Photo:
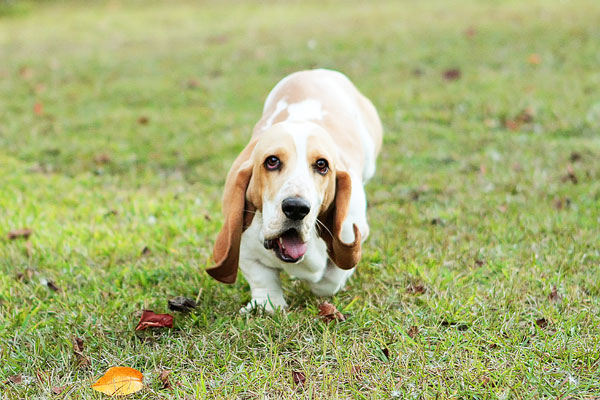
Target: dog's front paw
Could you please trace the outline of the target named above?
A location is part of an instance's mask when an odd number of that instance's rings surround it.
[[[283,309],[287,308],[287,304],[283,298],[283,297],[269,297],[265,298],[254,298],[244,307],[240,308],[240,313],[247,313],[251,312],[255,310],[259,311],[263,311],[272,314],[277,309],[283,310]]]

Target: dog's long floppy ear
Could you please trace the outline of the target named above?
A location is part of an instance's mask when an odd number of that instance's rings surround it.
[[[227,177],[223,196],[222,207],[225,221],[216,239],[213,249],[213,257],[215,261],[215,266],[207,269],[208,274],[217,280],[224,283],[232,283],[236,281],[239,259],[241,237],[243,232],[251,223],[254,215],[255,207],[246,200],[246,193],[252,174],[253,165],[250,158],[256,142],[251,142],[242,152],[235,161]]]
[[[322,228],[320,235],[327,245],[329,258],[340,268],[348,270],[355,267],[361,259],[361,234],[356,224],[352,224],[355,238],[353,242],[349,243],[343,242],[341,238],[342,225],[347,215],[349,207],[352,185],[350,176],[347,172],[341,171],[337,171],[336,176],[336,190],[334,199],[332,205],[326,214],[323,221],[328,230]]]

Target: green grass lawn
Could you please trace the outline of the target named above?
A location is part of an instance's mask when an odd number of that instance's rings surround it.
[[[314,398],[416,398],[591,399],[600,397],[600,4],[597,0],[467,1],[411,1],[117,2],[0,2],[0,382],[3,399],[104,398],[89,386],[111,366],[124,365],[144,372],[146,388],[131,398]],[[212,243],[221,225],[220,198],[228,167],[247,142],[270,88],[290,71],[322,66],[345,72],[377,106],[385,127],[385,142],[376,177],[368,186],[371,233],[356,273],[345,289],[330,300],[348,316],[346,321],[327,324],[317,318],[319,302],[303,283],[283,278],[289,310],[272,316],[237,314],[251,297],[243,277],[230,287],[212,280],[203,270],[211,265]],[[167,300],[177,295],[198,299],[199,307],[187,314],[175,313],[174,329],[134,331],[142,308],[167,313]],[[8,240],[8,232],[27,226],[34,231],[29,239]],[[74,353],[73,337],[83,338],[85,366]],[[170,370],[173,389],[163,390],[158,375]],[[293,370],[306,375],[304,385],[294,383]],[[448,69],[458,69],[459,79],[444,78]],[[20,373],[22,383],[4,382]],[[64,387],[59,396],[51,388]]]

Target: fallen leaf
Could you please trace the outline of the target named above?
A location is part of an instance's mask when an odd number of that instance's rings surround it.
[[[294,383],[297,385],[303,385],[306,380],[306,377],[304,373],[299,371],[292,371],[292,375]]]
[[[22,229],[17,229],[9,232],[7,236],[8,239],[11,240],[22,238],[26,239],[30,237],[33,232],[32,229],[28,228],[20,228]]]
[[[85,368],[90,365],[90,361],[84,354],[84,340],[78,337],[73,337],[73,352],[75,356],[77,365],[80,368]]]
[[[127,367],[110,367],[107,372],[92,385],[92,388],[97,391],[104,393],[110,396],[125,395],[137,392],[143,388],[143,374],[135,369]]]
[[[173,328],[173,316],[166,314],[157,314],[150,310],[143,310],[140,321],[134,330],[144,330],[150,327],[162,327]]]
[[[412,284],[407,287],[407,292],[411,294],[420,295],[418,294],[423,294],[426,292],[426,288],[424,285],[420,284]]]
[[[581,160],[582,156],[580,153],[576,152],[572,152],[570,155],[569,159],[571,162],[575,162]]]
[[[35,102],[33,107],[33,111],[35,115],[39,116],[43,114],[43,104],[39,102]]]
[[[416,326],[414,325],[410,327],[407,333],[409,337],[413,338],[414,339],[419,333],[419,328]]]
[[[25,252],[27,256],[27,257],[31,258],[33,254],[33,246],[31,242],[31,241],[28,240],[25,244]]]
[[[46,283],[47,287],[56,292],[60,292],[61,290],[53,281],[49,280]]]
[[[140,254],[143,256],[146,256],[151,254],[152,253],[149,247],[148,246],[144,246],[144,247],[141,252]]]
[[[168,300],[168,307],[170,310],[182,312],[188,312],[192,309],[198,307],[195,301],[191,299],[181,296],[179,296],[172,299]]]
[[[535,65],[539,65],[542,61],[541,57],[540,55],[536,53],[533,53],[528,56],[528,60],[529,64]]]
[[[25,66],[24,66],[20,68],[19,73],[22,79],[23,78],[25,80],[30,80],[33,76],[33,69],[29,67]]]
[[[106,164],[110,162],[111,161],[111,157],[109,154],[105,153],[103,153],[96,155],[94,158],[94,162],[97,164]]]
[[[193,79],[189,79],[186,84],[187,88],[191,89],[195,89],[199,87],[200,87],[200,83],[197,79],[191,78]]]
[[[390,357],[389,350],[387,347],[383,347],[381,350],[382,353],[389,362]]]
[[[443,78],[446,80],[450,81],[457,80],[461,78],[461,73],[460,69],[454,68],[450,69],[448,69],[443,72]]]
[[[464,32],[465,36],[469,37],[469,38],[474,36],[478,33],[476,28],[472,27],[468,27]]]
[[[541,319],[537,319],[535,323],[536,323],[536,325],[542,329],[546,328],[548,325],[548,321],[544,318],[539,318]]]
[[[9,376],[7,380],[3,383],[9,383],[17,385],[22,383],[23,382],[23,378],[21,374],[17,374],[15,375]]]
[[[161,382],[163,386],[163,389],[172,389],[172,386],[169,379],[169,376],[171,372],[172,371],[164,370],[159,374],[159,379]]]
[[[431,225],[444,225],[444,220],[438,217],[434,217],[430,222]]]
[[[511,119],[507,119],[504,124],[506,128],[510,130],[511,131],[517,131],[520,129],[521,125],[519,122]]]
[[[561,301],[561,297],[557,290],[556,286],[553,286],[550,294],[548,295],[548,299],[551,301],[556,303]]]
[[[319,311],[318,315],[322,318],[324,322],[328,323],[334,320],[341,321],[345,321],[345,316],[340,312],[337,309],[332,303],[324,302],[319,305]]]
[[[527,107],[518,114],[515,119],[519,122],[522,123],[529,123],[533,122],[535,114],[533,108],[529,107]]]
[[[64,386],[52,387],[52,391],[55,395],[59,395],[66,389],[66,385]]]
[[[353,375],[360,375],[362,371],[362,366],[357,365],[353,365],[351,368],[350,373]]]
[[[33,269],[27,268],[22,272],[16,274],[17,280],[30,281],[33,276],[35,272]]]
[[[569,181],[574,184],[576,184],[578,183],[578,179],[575,173],[574,169],[572,165],[568,165],[567,168],[567,174],[562,177],[562,182],[566,182]]]
[[[567,208],[571,205],[571,201],[570,198],[562,197],[564,198],[559,198],[555,197],[553,202],[554,206],[557,210],[561,210]]]

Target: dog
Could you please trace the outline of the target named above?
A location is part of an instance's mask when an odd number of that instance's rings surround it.
[[[340,290],[352,274],[361,257],[361,245],[369,233],[364,185],[375,173],[377,156],[381,148],[383,132],[381,121],[371,101],[364,97],[345,75],[337,71],[318,69],[292,73],[279,82],[268,95],[261,118],[254,128],[251,140],[235,160],[227,176],[222,201],[222,208],[225,221],[216,239],[213,250],[215,266],[206,270],[212,277],[221,282],[234,284],[239,266],[250,286],[252,299],[241,311],[249,311],[258,307],[270,312],[287,306],[281,287],[280,271],[307,282],[312,292],[319,296],[331,296]]]

